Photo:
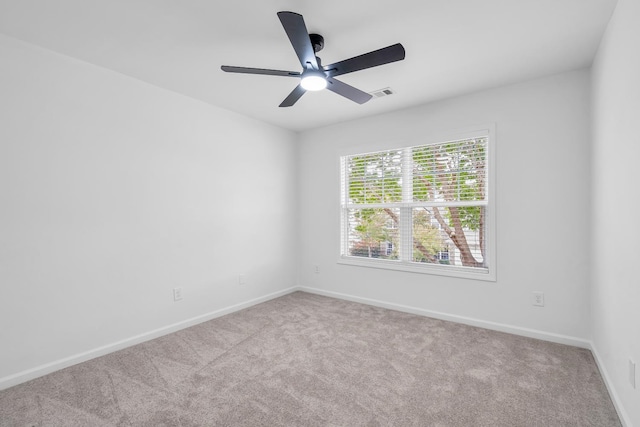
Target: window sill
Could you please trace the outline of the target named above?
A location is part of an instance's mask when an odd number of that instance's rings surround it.
[[[361,267],[385,269],[414,273],[444,276],[492,282],[496,281],[495,273],[492,274],[489,270],[479,271],[471,268],[440,265],[435,265],[415,263],[411,263],[399,261],[379,259],[362,258],[349,256],[341,256],[338,260],[338,264],[357,266]]]

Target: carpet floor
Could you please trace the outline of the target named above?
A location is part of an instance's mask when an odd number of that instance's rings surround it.
[[[582,349],[300,292],[294,293],[68,368],[0,392],[0,426],[419,426],[617,426],[621,425],[590,350]]]

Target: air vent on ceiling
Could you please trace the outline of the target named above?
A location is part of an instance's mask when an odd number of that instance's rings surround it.
[[[391,89],[392,88],[385,88],[378,90],[369,93],[375,98],[378,98],[386,96],[391,95],[394,93]]]

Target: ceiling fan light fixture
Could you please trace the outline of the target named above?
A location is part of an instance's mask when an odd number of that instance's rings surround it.
[[[309,91],[319,91],[325,89],[327,86],[327,82],[326,77],[323,72],[317,71],[308,71],[303,74],[300,85],[306,90]]]

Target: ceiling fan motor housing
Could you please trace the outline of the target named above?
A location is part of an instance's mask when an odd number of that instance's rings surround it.
[[[318,34],[312,33],[313,34],[309,34],[309,36],[314,52],[318,52],[322,50],[324,46],[324,37]]]

